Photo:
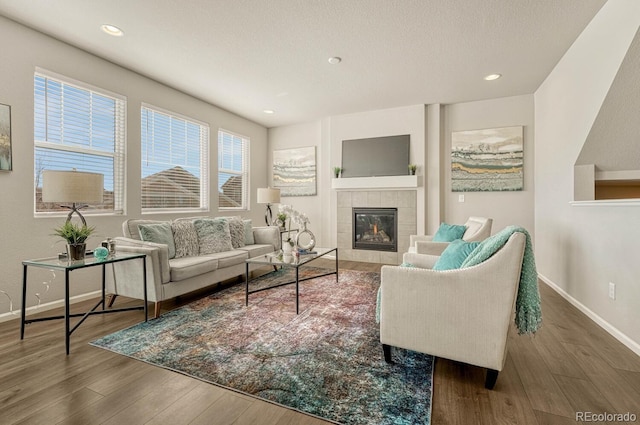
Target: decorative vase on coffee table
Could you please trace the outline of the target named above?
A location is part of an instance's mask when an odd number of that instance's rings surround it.
[[[70,260],[81,260],[85,258],[86,247],[86,243],[78,243],[74,244],[67,244],[67,258]]]

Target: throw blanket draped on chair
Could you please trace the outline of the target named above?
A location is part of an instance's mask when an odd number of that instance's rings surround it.
[[[481,263],[489,258],[502,247],[513,233],[518,232],[525,234],[526,238],[525,250],[523,260],[518,291],[516,301],[516,305],[515,324],[518,329],[519,334],[531,334],[536,332],[539,328],[542,321],[542,317],[538,284],[538,278],[533,251],[530,235],[526,229],[516,226],[509,226],[492,236],[484,240],[466,259],[461,266],[461,268],[473,266]]]

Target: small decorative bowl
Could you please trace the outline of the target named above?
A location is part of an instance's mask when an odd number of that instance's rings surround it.
[[[106,248],[101,246],[94,249],[94,257],[99,260],[105,260],[108,256],[110,251]]]

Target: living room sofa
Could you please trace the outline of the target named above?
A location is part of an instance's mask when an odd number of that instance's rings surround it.
[[[214,284],[244,274],[246,269],[245,260],[275,251],[280,245],[280,232],[276,226],[252,227],[250,220],[241,221],[244,232],[239,231],[236,217],[192,217],[168,221],[133,219],[126,220],[122,226],[124,236],[115,238],[116,252],[141,253],[147,254],[147,300],[155,303],[154,317],[159,317],[161,302]],[[111,305],[117,295],[144,300],[141,268],[132,262],[120,262],[113,265],[113,279],[107,286],[108,292],[112,294]],[[165,237],[173,236],[173,240],[161,240],[167,243],[160,243],[157,236],[149,236],[148,229],[154,230],[161,229]],[[216,226],[223,234],[206,234],[206,225]],[[225,229],[230,226],[224,222],[232,223],[231,228],[236,230],[233,243],[225,239],[234,232]],[[217,246],[212,248],[205,244],[205,239]],[[199,229],[194,235],[195,224],[203,224]],[[260,267],[251,265],[250,271]],[[167,234],[167,225],[170,230]]]

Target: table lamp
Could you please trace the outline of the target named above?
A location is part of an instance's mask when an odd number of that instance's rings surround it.
[[[50,202],[71,204],[71,206],[63,205],[62,206],[71,210],[67,217],[67,222],[71,221],[72,214],[75,213],[79,216],[84,226],[86,226],[86,221],[78,209],[85,208],[88,204],[99,204],[103,202],[104,180],[103,174],[84,172],[73,170],[68,171],[44,170],[42,174],[42,198],[43,202]]]
[[[271,204],[278,203],[280,202],[280,189],[266,188],[257,188],[257,203],[264,204],[266,203],[267,205],[265,213],[265,220],[267,225],[272,225],[273,221],[272,215]]]

